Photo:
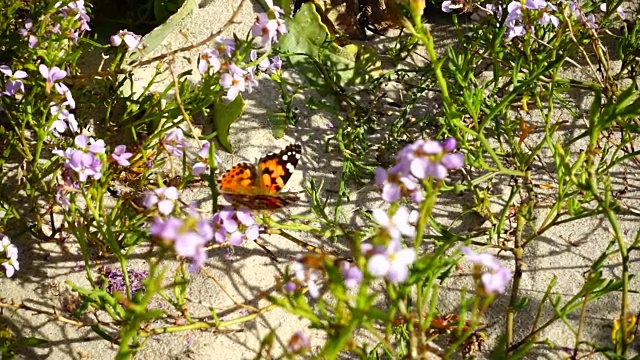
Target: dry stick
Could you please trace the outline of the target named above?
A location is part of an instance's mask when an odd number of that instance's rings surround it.
[[[321,255],[325,255],[332,256],[332,255],[326,253],[320,249],[297,238],[287,233],[280,229],[268,229],[265,231],[269,234],[276,234],[281,236],[301,247],[307,250]]]

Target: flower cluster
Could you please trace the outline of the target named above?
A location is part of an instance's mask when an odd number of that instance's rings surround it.
[[[102,274],[106,280],[106,284],[98,283],[102,286],[105,286],[108,293],[112,295],[117,292],[126,293],[126,287],[123,272],[119,269],[112,269],[104,268],[102,270]],[[133,296],[140,291],[145,292],[145,286],[143,282],[149,275],[148,271],[143,270],[127,269],[127,272],[131,294]]]
[[[513,276],[512,272],[508,269],[503,267],[498,259],[493,255],[484,253],[480,254],[473,252],[473,250],[468,247],[462,247],[461,252],[465,255],[468,260],[474,264],[474,278],[482,284],[481,290],[485,293],[491,295],[497,293],[504,293],[506,287]],[[487,272],[483,271],[483,267],[489,270]]]
[[[76,136],[74,141],[75,147],[68,148],[64,151],[56,149],[53,153],[65,159],[64,166],[68,176],[70,171],[75,174],[79,182],[84,182],[91,178],[98,181],[101,177],[103,164],[100,155],[105,153],[105,145],[104,141],[100,139],[96,140],[81,134]]]
[[[59,99],[50,103],[50,111],[51,115],[58,118],[52,124],[50,130],[54,136],[58,137],[68,129],[75,133],[78,132],[78,123],[74,114],[69,111],[69,109],[75,109],[75,101],[69,88],[64,84],[58,81],[66,77],[67,73],[56,66],[49,68],[42,63],[39,67],[39,71],[45,80],[45,90],[48,94],[53,87],[58,94]]]
[[[207,258],[205,246],[208,241],[212,240],[214,235],[211,221],[202,218],[200,213],[193,207],[189,209],[189,215],[184,219],[173,216],[165,218],[155,217],[150,227],[150,232],[153,237],[161,241],[163,245],[173,248],[177,255],[190,259],[191,263],[190,270],[194,271],[200,267]]]
[[[270,10],[266,13],[259,13],[254,24],[251,29],[252,35],[255,37],[262,37],[260,42],[262,47],[267,47],[274,43],[276,44],[278,35],[286,34],[287,30],[284,20],[279,17],[285,12],[278,6],[274,6],[272,0],[265,0]]]
[[[270,60],[266,58],[260,61],[257,66],[244,66],[234,63],[234,53],[236,49],[236,43],[233,39],[217,38],[214,47],[210,49],[204,49],[200,54],[198,69],[201,74],[209,72],[214,73],[221,72],[219,83],[226,91],[226,98],[232,101],[242,92],[246,91],[250,93],[257,84],[256,75],[256,69],[269,74],[275,73],[281,68],[282,62],[279,55]],[[287,32],[285,22],[279,16],[285,12],[270,1],[267,1],[270,8],[268,12],[259,14],[251,30],[254,37],[260,36],[262,46],[267,47],[276,42],[279,35]],[[257,51],[252,49],[249,53],[249,60],[253,62],[258,60]]]
[[[58,9],[58,13],[59,17],[56,22],[51,23],[44,34],[45,38],[50,38],[54,35],[60,35],[72,41],[72,43],[77,45],[77,40],[82,32],[91,30],[89,25],[90,19],[83,0],[75,0],[69,2],[62,6],[63,2],[59,2],[55,3],[54,8]],[[35,48],[39,43],[39,39],[32,31],[34,27],[33,19],[25,18],[24,28],[18,29],[18,34],[23,38],[27,38],[28,44],[30,48]]]
[[[543,26],[550,24],[557,28],[559,24],[559,18],[550,13],[559,11],[556,6],[544,0],[526,0],[524,4],[518,1],[512,1],[507,7],[508,14],[505,24],[507,28],[506,37],[510,39],[515,37],[524,35],[527,30],[534,32],[534,21]]]
[[[0,249],[5,255],[6,260],[2,261],[2,265],[5,269],[5,273],[7,277],[12,277],[15,272],[19,270],[18,254],[18,250],[16,246],[12,244],[9,238],[5,235],[0,234],[1,238],[0,245]]]
[[[253,216],[249,210],[245,208],[241,208],[237,210],[228,206],[215,213],[213,216],[214,238],[217,243],[222,244],[227,242],[233,246],[237,246],[241,245],[246,241],[254,241],[260,236],[260,229]]]
[[[403,148],[396,156],[397,163],[391,169],[377,168],[375,172],[377,186],[382,186],[382,199],[390,203],[399,201],[402,196],[408,196],[414,203],[422,203],[423,197],[419,181],[431,177],[439,181],[447,177],[449,170],[460,169],[464,164],[464,157],[458,153],[453,153],[456,147],[456,139],[450,138],[442,142],[421,139]]]

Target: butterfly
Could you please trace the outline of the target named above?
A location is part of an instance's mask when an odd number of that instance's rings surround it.
[[[221,194],[232,204],[241,205],[254,210],[277,209],[298,201],[298,197],[291,193],[280,193],[290,178],[301,157],[302,148],[300,144],[292,144],[277,153],[271,153],[259,159],[257,165],[244,162],[237,164],[225,172],[218,181],[218,187]]]

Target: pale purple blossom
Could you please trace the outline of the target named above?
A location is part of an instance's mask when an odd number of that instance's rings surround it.
[[[39,70],[40,74],[45,78],[46,84],[46,88],[47,94],[53,85],[58,81],[66,77],[67,73],[66,71],[62,70],[56,66],[55,66],[50,69],[44,64],[39,64]]]
[[[9,77],[9,79],[6,83],[5,90],[2,94],[9,96],[15,95],[18,91],[24,93],[25,90],[24,83],[20,80],[28,77],[27,73],[21,70],[13,72],[9,66],[5,65],[0,65],[0,72]]]
[[[160,187],[153,190],[145,193],[145,197],[143,201],[143,206],[148,209],[149,209],[157,205],[158,211],[161,214],[166,216],[172,213],[174,209],[175,205],[175,201],[179,199],[179,194],[178,189],[172,186],[170,187]]]
[[[469,261],[475,264],[477,273],[484,267],[489,270],[480,274],[480,280],[483,286],[483,290],[488,294],[500,293],[504,293],[506,287],[514,275],[510,270],[502,266],[499,260],[493,255],[485,253],[475,253],[471,248],[464,246],[461,251]]]
[[[261,13],[257,15],[256,20],[254,24],[251,28],[252,36],[257,37],[262,37],[260,42],[262,47],[266,47],[273,43],[277,42],[278,26],[278,22],[274,19],[269,19],[268,13]]]
[[[168,132],[162,142],[162,144],[167,151],[174,156],[179,157],[183,155],[183,149],[186,145],[186,141],[184,138],[184,134],[181,128],[174,128]]]
[[[167,244],[172,244],[173,248],[177,255],[190,259],[191,263],[189,270],[195,271],[203,264],[206,259],[206,251],[205,244],[213,238],[213,230],[209,221],[203,220],[198,212],[191,208],[189,212],[189,217],[186,221],[173,217],[163,219],[156,216],[150,228],[150,233],[155,237]]]
[[[236,210],[228,206],[214,214],[212,221],[215,241],[220,244],[227,242],[233,246],[238,246],[247,241],[254,241],[260,236],[260,228],[249,210],[243,208]]]
[[[244,77],[247,72],[233,64],[229,64],[227,68],[229,72],[223,73],[220,79],[220,84],[223,88],[227,90],[226,96],[229,100],[233,101],[240,93],[245,91],[245,77]]]
[[[55,88],[57,93],[64,96],[66,100],[66,101],[61,104],[62,106],[67,105],[72,109],[75,109],[75,101],[70,90],[65,84],[61,83],[56,83],[55,82],[54,87]]]
[[[298,261],[292,265],[293,277],[296,283],[307,288],[309,295],[314,298],[318,298],[320,294],[320,289],[319,284],[320,276],[317,269],[306,267],[302,262]]]
[[[9,238],[5,235],[0,234],[2,238],[0,242],[0,249],[5,255],[5,260],[0,259],[2,265],[5,269],[5,275],[8,277],[12,277],[16,271],[20,270],[18,259],[18,250],[16,246],[12,244]]]
[[[38,40],[36,36],[32,34],[33,21],[29,18],[25,19],[25,27],[18,30],[18,34],[22,37],[28,37],[28,44],[30,48],[34,48],[38,43]]]
[[[399,206],[395,212],[390,218],[387,213],[387,212],[381,209],[374,209],[372,212],[372,216],[381,227],[382,233],[383,233],[393,240],[399,240],[402,236],[406,236],[410,237],[415,236],[415,227],[409,223],[409,210],[403,206]]]
[[[368,258],[367,263],[367,272],[374,277],[384,277],[392,283],[397,284],[404,282],[408,278],[409,272],[409,267],[416,259],[415,251],[410,248],[404,248],[399,240],[391,239],[386,247],[378,246],[374,246],[368,243],[362,243],[361,248],[362,254]]]
[[[111,45],[115,47],[119,47],[123,42],[127,47],[129,51],[133,51],[137,50],[141,48],[141,36],[129,31],[125,30],[120,30],[117,34],[110,37],[110,41]]]
[[[126,146],[124,145],[117,145],[111,155],[112,159],[121,166],[129,166],[130,164],[131,163],[127,160],[133,156],[133,154],[132,153],[126,152]]]
[[[198,71],[203,75],[208,69],[212,69],[214,73],[219,71],[221,68],[221,63],[219,57],[219,52],[214,49],[204,49],[200,54],[198,65]]]
[[[341,261],[339,265],[339,269],[344,279],[344,283],[346,288],[350,289],[354,289],[361,283],[363,279],[363,275],[361,271],[356,264],[351,263],[347,261]]]

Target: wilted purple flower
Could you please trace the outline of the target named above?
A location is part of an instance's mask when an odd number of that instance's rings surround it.
[[[167,151],[171,154],[175,156],[179,157],[183,155],[183,150],[182,150],[185,146],[185,142],[183,130],[179,128],[174,128],[168,132],[162,142],[162,144]]]
[[[480,254],[476,253],[470,248],[465,246],[461,248],[461,252],[466,256],[468,260],[475,264],[474,274],[474,278],[479,278],[483,286],[483,290],[488,294],[500,293],[504,293],[505,290],[513,275],[510,270],[503,267],[498,259],[493,255],[484,253]],[[489,272],[482,272],[482,267],[488,268]]]
[[[0,249],[5,255],[6,260],[0,264],[5,267],[5,273],[7,277],[12,277],[15,272],[19,270],[18,254],[18,250],[16,246],[12,244],[10,240],[6,235],[0,234],[2,238],[0,242]]]
[[[289,352],[296,354],[303,354],[310,350],[311,345],[309,340],[307,336],[301,331],[296,331],[290,339],[287,346]]]
[[[23,93],[25,92],[24,83],[20,80],[28,77],[27,73],[21,70],[13,72],[9,66],[5,65],[0,65],[0,71],[2,73],[10,78],[7,82],[5,86],[5,90],[2,94],[9,96],[13,96],[19,91]]]
[[[102,270],[102,274],[106,280],[106,284],[99,283],[100,286],[105,286],[108,293],[112,295],[118,292],[125,294],[126,292],[126,287],[123,272],[119,269],[110,269],[106,268]],[[127,269],[128,276],[131,295],[132,296],[141,291],[144,292],[146,288],[143,281],[148,277],[148,270]]]
[[[131,163],[127,160],[132,157],[133,153],[126,152],[126,146],[124,145],[120,145],[116,146],[112,154],[111,155],[112,159],[117,162],[120,166],[129,166],[130,164]]]
[[[129,31],[125,30],[120,30],[117,34],[110,37],[110,42],[113,47],[118,47],[124,42],[128,48],[128,51],[135,51],[141,47],[141,36]]]
[[[221,63],[219,57],[219,52],[214,49],[204,49],[200,54],[198,65],[198,69],[201,74],[204,74],[209,69],[213,69],[214,73],[219,71],[221,67]]]
[[[148,209],[149,209],[157,204],[158,212],[161,214],[166,216],[172,213],[175,205],[175,201],[179,198],[179,194],[178,189],[172,186],[170,187],[161,187],[157,188],[152,192],[146,192],[145,197],[143,201],[143,206]]]
[[[375,277],[384,277],[391,282],[395,284],[402,283],[408,278],[409,272],[408,268],[415,260],[416,255],[414,250],[409,248],[403,248],[400,240],[390,240],[386,247],[376,246],[366,243],[362,244],[361,249],[363,256],[368,257],[367,266],[367,270],[369,274]]]
[[[44,64],[39,64],[39,71],[46,81],[46,92],[49,93],[51,88],[54,84],[56,82],[66,77],[67,73],[66,71],[62,70],[56,66],[55,66],[50,69]]]
[[[31,33],[31,30],[33,26],[33,22],[32,19],[27,18],[26,20],[25,18],[25,27],[18,30],[18,34],[22,37],[28,37],[28,43],[30,48],[34,48],[37,45],[38,41],[37,37]]]

